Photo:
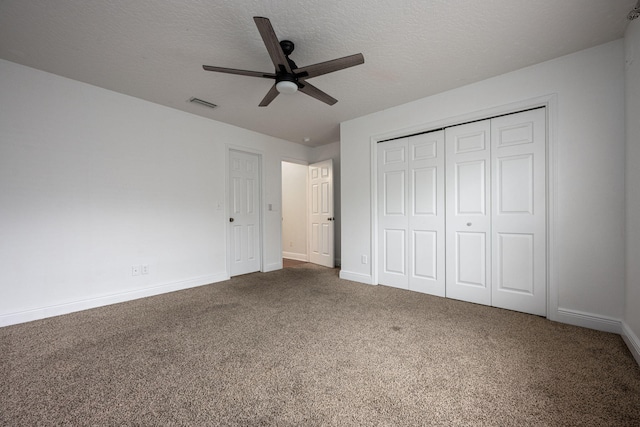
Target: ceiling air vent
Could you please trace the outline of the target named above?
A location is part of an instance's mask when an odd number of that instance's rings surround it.
[[[190,102],[202,105],[206,107],[211,108],[213,109],[217,107],[217,105],[203,100],[195,97],[193,97],[189,99],[189,103]]]

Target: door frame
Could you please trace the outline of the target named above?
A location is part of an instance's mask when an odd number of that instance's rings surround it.
[[[282,172],[282,163],[284,162],[296,164],[307,167],[307,177],[305,183],[305,198],[304,202],[305,210],[305,238],[306,244],[305,246],[307,262],[309,261],[309,242],[308,229],[309,217],[308,208],[309,204],[308,183],[308,167],[310,163],[308,161],[282,156],[280,162],[280,185],[279,189],[280,193],[280,210],[282,214],[283,209],[282,202],[283,198],[282,191],[282,183],[283,179]],[[283,220],[281,220],[279,224],[280,230],[279,230],[281,254],[284,252],[282,248],[283,246],[282,236],[283,226]],[[282,261],[282,255],[281,257],[281,263]]]
[[[473,121],[489,119],[498,116],[541,107],[546,107],[546,201],[547,205],[546,220],[546,233],[547,241],[546,254],[547,266],[546,277],[547,290],[546,319],[558,321],[559,293],[559,275],[558,266],[556,261],[558,252],[556,237],[556,221],[558,187],[557,178],[557,127],[558,105],[557,94],[550,94],[517,102],[464,114],[376,135],[371,136],[370,141],[371,201],[370,212],[372,220],[370,233],[371,243],[371,260],[370,264],[372,284],[379,284],[378,274],[379,260],[377,231],[378,227],[378,221],[377,208],[378,204],[377,167],[377,143],[390,139],[399,138]]]
[[[340,221],[340,217],[336,213],[335,195],[336,191],[335,182],[335,177],[336,173],[335,166],[336,161],[334,157],[329,157],[319,161],[313,161],[313,162],[292,157],[282,156],[280,159],[280,183],[282,183],[282,162],[292,163],[302,165],[307,167],[307,170],[313,164],[329,160],[332,160],[332,195],[333,215],[335,219],[333,224],[334,230],[333,241],[334,249],[333,258],[334,266],[340,266],[340,261],[336,257],[336,242],[335,237],[336,229]],[[305,226],[306,240],[307,262],[310,262],[311,251],[310,246],[311,245],[309,228],[311,215],[310,214],[311,195],[308,188],[309,184],[308,171],[307,172],[305,207],[305,218],[306,228]],[[282,221],[279,222],[279,230],[280,248],[282,248]],[[279,187],[280,201],[282,206],[282,184]],[[280,267],[282,268],[282,263]]]
[[[264,163],[264,156],[262,151],[253,149],[247,147],[230,144],[225,144],[225,208],[225,231],[224,236],[226,243],[226,266],[227,276],[230,277],[231,269],[231,245],[229,221],[230,214],[229,197],[230,193],[229,189],[230,183],[229,175],[230,169],[230,151],[236,151],[256,155],[258,159],[260,181],[258,185],[259,221],[259,228],[260,267],[259,271],[264,272],[266,262],[266,258],[264,217],[265,213],[264,200],[264,184],[266,177]]]

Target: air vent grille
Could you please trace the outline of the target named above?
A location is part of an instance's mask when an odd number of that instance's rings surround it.
[[[199,104],[206,107],[211,108],[213,109],[217,107],[217,105],[207,101],[194,97],[193,97],[189,99],[189,102]]]

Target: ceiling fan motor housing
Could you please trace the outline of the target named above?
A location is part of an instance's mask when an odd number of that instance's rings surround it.
[[[293,42],[289,40],[283,40],[279,42],[279,43],[285,56],[289,56],[294,50],[295,46]]]

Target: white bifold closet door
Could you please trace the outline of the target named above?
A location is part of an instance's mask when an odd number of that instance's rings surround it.
[[[546,315],[547,288],[546,213],[546,109],[538,109],[491,119],[492,181],[492,305],[542,316]]]
[[[387,285],[440,296],[445,296],[444,224],[445,220],[444,203],[444,131],[437,131],[378,144],[378,226],[379,282]]]
[[[546,221],[545,162],[546,130],[544,109],[537,109],[483,121],[447,128],[445,133],[447,182],[447,218],[446,222],[447,268],[446,296],[452,298],[546,316]]]
[[[546,160],[546,109],[537,109],[451,127],[439,131],[378,144],[378,282],[387,285],[540,315],[546,315]]]
[[[446,296],[480,304],[491,305],[491,181],[490,120],[485,120],[445,129],[446,149],[446,282]]]

